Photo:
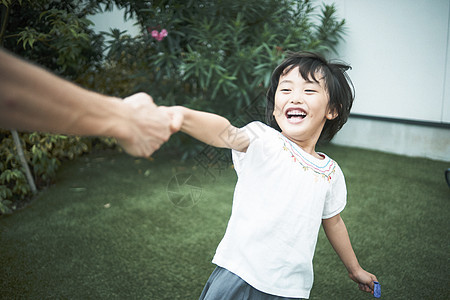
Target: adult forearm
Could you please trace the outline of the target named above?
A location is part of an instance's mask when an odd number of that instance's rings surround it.
[[[171,121],[168,114],[156,106],[150,96],[144,93],[137,93],[123,100],[103,95],[87,90],[56,76],[45,70],[13,56],[0,49],[0,128],[10,129],[90,136],[107,136],[116,138],[121,146],[131,155],[140,156],[148,156],[158,149],[163,142],[167,141],[170,135]]]
[[[81,135],[115,135],[116,126],[112,120],[120,118],[120,114],[126,115],[124,111],[117,106],[124,106],[119,100],[92,92],[77,86],[48,72],[41,68],[26,62],[0,50],[0,126],[4,128],[10,128],[22,130],[42,131]]]

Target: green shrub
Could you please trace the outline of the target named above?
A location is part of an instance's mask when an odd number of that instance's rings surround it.
[[[150,1],[141,5],[135,4],[121,5],[135,14],[143,30],[142,35],[132,38],[117,29],[106,37],[109,49],[107,60],[112,64],[119,62],[123,65],[135,66],[132,74],[127,76],[130,85],[134,85],[134,90],[142,90],[148,92],[160,103],[169,105],[180,104],[208,110],[227,116],[233,116],[241,109],[249,104],[268,87],[270,75],[274,68],[285,56],[288,51],[314,51],[327,54],[333,51],[344,33],[345,20],[337,20],[335,6],[323,6],[321,10],[313,5],[312,1],[274,0],[213,1],[209,0],[189,1]],[[155,39],[150,33],[155,30],[160,33],[164,28],[169,34],[161,40]]]
[[[0,35],[0,45],[20,56],[30,60],[48,68],[57,74],[67,78],[74,79],[82,74],[86,69],[100,64],[102,56],[101,49],[102,39],[101,35],[95,34],[89,26],[92,24],[85,16],[96,11],[98,6],[97,1],[89,1],[85,3],[75,0],[60,1],[48,0],[31,1],[31,0],[14,1],[2,0],[0,6],[2,13],[2,19]]]
[[[86,138],[75,137],[38,133],[23,133],[19,135],[21,140],[25,158],[30,166],[33,178],[38,188],[43,187],[51,183],[61,162],[66,159],[72,159],[88,151],[91,147],[91,141]],[[16,147],[9,131],[0,131],[1,142],[0,143],[0,214],[9,213],[23,201],[31,196],[31,191],[21,164],[18,157]]]

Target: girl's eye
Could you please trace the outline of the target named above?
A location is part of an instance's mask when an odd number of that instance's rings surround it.
[[[289,89],[281,89],[282,92],[289,92],[291,90]]]
[[[305,90],[306,93],[314,93],[318,91],[315,90]]]

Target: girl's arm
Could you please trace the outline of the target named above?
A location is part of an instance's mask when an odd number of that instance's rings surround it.
[[[166,107],[169,114],[172,118],[172,127],[190,135],[195,138],[205,143],[215,147],[226,148],[232,149],[243,152],[246,152],[249,144],[249,137],[243,130],[235,127],[225,118],[215,114],[199,111],[197,111],[180,106]]]
[[[322,220],[322,224],[327,237],[332,246],[344,264],[348,271],[350,278],[358,284],[360,290],[373,293],[374,281],[378,281],[375,275],[367,272],[361,268],[352,247],[346,227],[339,213],[338,215],[331,218]]]

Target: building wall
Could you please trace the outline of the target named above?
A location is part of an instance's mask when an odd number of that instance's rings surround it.
[[[405,155],[420,156],[450,161],[450,57],[449,34],[450,0],[376,0],[326,0],[327,4],[335,3],[340,17],[346,18],[347,32],[344,43],[340,46],[337,57],[352,65],[352,70],[348,72],[355,86],[356,97],[352,113],[358,117],[351,117],[349,121],[333,140],[334,143],[386,151]]]
[[[412,124],[382,120],[378,120],[356,117],[351,117],[340,132],[335,137],[332,142],[336,144],[376,150],[404,155],[419,157],[423,157],[450,162],[450,132],[449,128],[418,124]]]

